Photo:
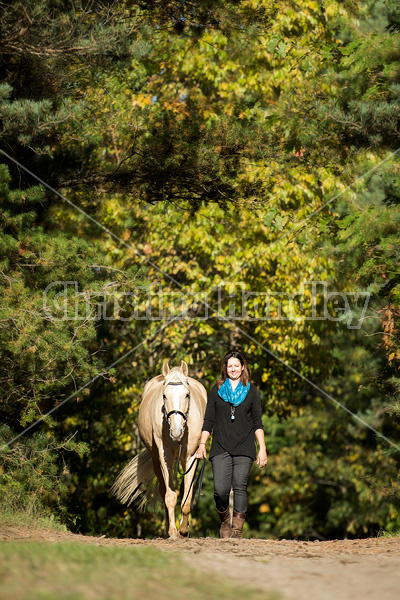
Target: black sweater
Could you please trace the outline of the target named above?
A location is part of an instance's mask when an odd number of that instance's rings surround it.
[[[263,428],[261,418],[262,414],[260,396],[256,386],[251,383],[249,391],[244,401],[235,408],[235,420],[231,422],[231,405],[219,397],[217,385],[214,385],[209,394],[202,431],[214,432],[209,459],[226,451],[233,455],[244,455],[256,459],[257,451],[255,437],[255,430]]]

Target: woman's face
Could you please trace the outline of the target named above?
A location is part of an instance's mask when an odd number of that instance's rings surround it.
[[[235,380],[239,379],[241,376],[244,366],[242,366],[240,360],[236,358],[229,358],[228,362],[227,363],[227,374],[230,379]]]

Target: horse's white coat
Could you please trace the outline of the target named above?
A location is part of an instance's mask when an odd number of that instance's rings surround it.
[[[176,537],[178,533],[175,522],[175,508],[177,500],[177,494],[174,488],[173,466],[179,455],[179,440],[182,446],[181,455],[181,468],[186,472],[196,460],[194,456],[200,438],[207,398],[206,390],[198,381],[188,376],[188,366],[183,360],[181,366],[170,369],[168,363],[164,363],[163,374],[155,377],[146,383],[143,391],[138,420],[139,433],[146,448],[142,453],[135,457],[119,475],[112,490],[123,502],[132,502],[140,493],[139,484],[146,485],[154,474],[149,471],[149,459],[151,455],[154,472],[158,480],[161,495],[165,503],[166,513],[166,525],[169,536]],[[180,522],[179,533],[185,537],[188,533],[189,516],[192,491],[193,467],[188,474],[184,476],[182,515]],[[190,391],[190,406],[186,422],[181,415],[172,414],[167,424],[162,408],[165,401],[166,413],[176,409],[185,414],[188,407],[187,395]],[[170,381],[183,383],[183,385],[167,385]]]

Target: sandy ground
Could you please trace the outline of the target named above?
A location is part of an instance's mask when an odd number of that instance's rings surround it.
[[[262,590],[280,592],[284,600],[397,600],[400,596],[400,537],[357,540],[344,540],[307,542],[288,540],[281,541],[248,539],[238,540],[221,540],[210,538],[179,540],[156,539],[150,540],[100,538],[48,531],[42,531],[8,527],[0,531],[0,541],[18,540],[75,541],[105,545],[126,545],[153,546],[167,552],[176,552],[193,567],[202,571],[220,573],[222,578],[236,581],[244,586]]]

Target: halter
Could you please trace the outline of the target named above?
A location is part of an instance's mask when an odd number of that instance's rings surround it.
[[[168,422],[170,417],[173,414],[178,414],[182,416],[184,420],[185,424],[187,420],[190,407],[190,391],[188,388],[188,407],[186,412],[184,413],[181,411],[177,410],[173,410],[167,413],[166,409],[165,404],[166,397],[163,389],[163,403],[162,410],[165,417]],[[166,384],[164,382],[164,384],[163,388],[168,385],[174,385],[172,386],[180,385],[184,385],[183,382],[170,382]],[[189,386],[189,382],[187,385]]]

